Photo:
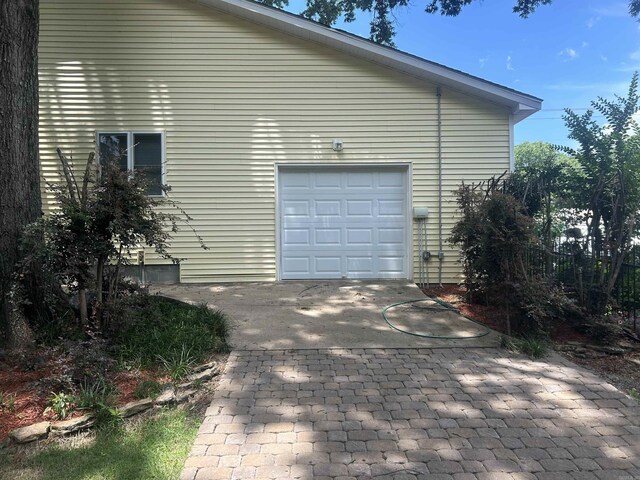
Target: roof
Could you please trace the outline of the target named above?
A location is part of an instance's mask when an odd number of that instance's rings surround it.
[[[510,88],[387,46],[381,45],[366,39],[341,30],[329,27],[295,14],[249,0],[194,0],[197,2],[239,17],[268,26],[294,36],[331,47],[335,49],[391,68],[421,79],[465,93],[507,107],[513,115],[513,122],[517,123],[541,109],[542,99]]]

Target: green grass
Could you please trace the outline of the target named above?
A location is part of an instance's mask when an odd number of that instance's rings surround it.
[[[18,464],[14,458],[3,458],[0,451],[0,478],[11,478],[17,480],[119,480],[123,479],[154,480],[174,480],[178,478],[196,435],[201,420],[190,417],[185,411],[176,409],[163,411],[154,417],[146,418],[136,425],[114,429],[101,430],[96,433],[95,439],[79,446],[66,446],[62,444],[54,444],[37,453],[23,456]]]
[[[127,320],[126,325],[115,339],[122,364],[138,364],[144,367],[154,367],[162,364],[159,358],[171,362],[179,360],[188,352],[189,359],[194,362],[201,362],[213,353],[229,352],[227,341],[229,330],[228,320],[222,312],[209,309],[204,305],[194,306],[157,296],[141,296],[132,300],[133,304],[127,308]]]

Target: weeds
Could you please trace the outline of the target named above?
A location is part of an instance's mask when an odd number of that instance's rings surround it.
[[[51,398],[47,407],[44,412],[46,414],[52,411],[59,419],[64,420],[68,415],[75,407],[76,397],[72,395],[64,393],[53,393]]]
[[[162,385],[155,381],[151,380],[145,380],[140,383],[136,388],[133,396],[137,399],[150,398],[154,398],[158,396],[162,390]]]
[[[11,413],[15,413],[15,409],[16,395],[12,394],[5,393],[0,391],[0,411],[7,411]]]
[[[638,402],[640,402],[640,392],[634,387],[628,392],[629,396]]]
[[[178,381],[183,379],[191,374],[196,363],[196,360],[192,354],[190,349],[188,349],[183,345],[179,354],[174,353],[170,357],[166,358],[158,354],[158,358],[173,380]]]
[[[550,347],[547,339],[537,336],[532,336],[521,338],[512,338],[504,336],[501,339],[501,348],[514,352],[525,354],[532,359],[536,359],[541,358],[547,355]]]
[[[98,377],[95,379],[85,379],[80,386],[80,391],[76,398],[76,404],[79,409],[94,410],[98,410],[108,405],[112,405],[116,396],[116,388],[102,377]]]

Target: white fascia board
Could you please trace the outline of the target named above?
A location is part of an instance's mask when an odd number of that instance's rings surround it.
[[[379,45],[365,39],[343,32],[277,9],[246,0],[193,0],[199,3],[242,18],[277,29],[293,36],[331,47],[344,52],[397,70],[418,78],[487,100],[493,103],[507,107],[512,115],[515,124],[541,109],[543,100],[526,94],[403,52],[392,48]]]

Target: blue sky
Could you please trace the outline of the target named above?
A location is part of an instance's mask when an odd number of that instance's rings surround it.
[[[541,140],[556,144],[570,144],[561,114],[564,107],[574,108],[580,114],[597,97],[613,98],[614,94],[625,95],[633,72],[640,69],[640,24],[627,14],[628,2],[617,0],[556,0],[550,5],[541,7],[527,19],[522,19],[510,11],[517,0],[479,0],[464,9],[460,16],[451,18],[423,13],[426,0],[414,0],[413,6],[404,8],[396,13],[396,46],[402,50],[544,99],[543,110],[516,126],[516,143]],[[368,37],[370,16],[364,12],[355,23],[335,25],[356,34]],[[301,0],[292,0],[289,10],[296,13],[300,11]]]

